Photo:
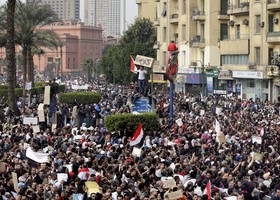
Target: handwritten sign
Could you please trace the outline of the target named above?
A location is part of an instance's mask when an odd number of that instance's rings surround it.
[[[45,86],[44,95],[44,104],[46,105],[50,105],[50,86]]]
[[[40,128],[39,125],[35,125],[37,126],[32,126],[33,132],[34,133],[39,133],[40,132]]]
[[[258,144],[262,144],[262,137],[258,136],[252,136],[252,143],[256,143],[255,142]]]
[[[177,125],[180,127],[183,125],[182,119],[180,118],[176,120]]]
[[[18,185],[18,181],[17,174],[18,173],[12,172],[12,181],[14,186],[14,190],[17,192],[19,191]]]
[[[61,181],[67,182],[68,180],[68,174],[66,173],[57,173],[57,179],[58,183],[61,183]]]
[[[163,188],[171,188],[176,187],[176,183],[174,179],[173,178],[171,179],[163,180]]]
[[[141,155],[141,149],[136,147],[134,147],[132,153],[133,157],[134,156],[140,157]]]
[[[181,198],[182,198],[183,194],[182,190],[177,190],[179,191],[171,192],[167,193],[167,196],[169,200],[175,200]]]
[[[44,108],[44,104],[40,103],[42,104],[39,104],[37,111],[38,110],[39,123],[40,122],[45,122]]]
[[[138,65],[143,66],[151,68],[153,64],[154,60],[154,59],[150,57],[146,57],[141,55],[137,55],[134,62],[137,66]]]
[[[85,184],[88,189],[88,193],[96,193],[100,192],[99,185],[95,182],[85,182]]]

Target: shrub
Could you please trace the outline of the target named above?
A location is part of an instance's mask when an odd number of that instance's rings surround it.
[[[0,97],[2,100],[3,96],[6,100],[7,96],[7,90],[5,89],[0,89]]]
[[[5,118],[5,115],[3,111],[4,110],[0,110],[0,119],[2,122]]]
[[[2,90],[8,90],[8,86],[6,85],[0,85],[0,90],[4,89]]]
[[[59,96],[59,102],[63,103],[74,104],[75,102],[79,104],[86,104],[99,103],[101,99],[101,95],[97,93],[91,92],[74,92],[70,93],[60,93]]]
[[[59,86],[59,93],[61,93],[65,92],[66,85],[62,85],[64,84],[60,85]]]
[[[109,116],[108,115],[105,119],[105,127],[110,131],[125,131],[134,132],[137,128],[140,123],[142,123],[143,130],[146,131],[153,131],[158,129],[159,128],[159,124],[158,117],[155,113],[143,113],[139,115],[135,115],[130,113],[126,113],[124,114],[116,114]]]

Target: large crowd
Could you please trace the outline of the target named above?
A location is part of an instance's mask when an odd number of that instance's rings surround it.
[[[214,96],[204,97],[200,95],[177,93],[174,97],[174,123],[170,123],[169,108],[169,95],[166,89],[155,92],[154,97],[156,99],[155,110],[159,118],[160,128],[151,132],[144,130],[144,136],[141,142],[135,146],[130,145],[128,138],[119,132],[109,132],[104,126],[104,118],[115,113],[127,113],[132,112],[131,107],[135,98],[142,98],[137,96],[137,84],[126,86],[103,85],[96,82],[89,85],[87,90],[99,92],[102,96],[100,103],[91,105],[70,105],[57,103],[57,127],[53,129],[50,120],[40,124],[40,131],[36,133],[31,125],[23,124],[23,117],[38,117],[37,108],[39,104],[43,102],[43,96],[32,97],[29,105],[18,119],[14,119],[13,114],[6,113],[5,120],[0,123],[0,152],[1,156],[0,199],[33,200],[68,200],[72,199],[81,200],[109,200],[178,199],[182,200],[213,199],[242,200],[280,200],[280,141],[280,106],[279,102],[262,101],[258,99],[251,99],[245,100],[234,97]],[[47,161],[41,163],[42,155],[48,154]],[[141,150],[140,154],[132,154],[135,147]],[[45,106],[46,118],[48,117],[48,107]],[[34,159],[26,152],[30,150],[33,154]],[[2,102],[1,107],[6,111],[6,105]],[[71,86],[66,89],[71,90]]]

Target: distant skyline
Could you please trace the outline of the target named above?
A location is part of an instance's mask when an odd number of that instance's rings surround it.
[[[130,24],[132,24],[137,16],[138,16],[138,10],[136,2],[136,0],[126,0],[126,27]],[[80,17],[83,22],[84,20],[84,8],[83,10],[84,4],[84,0],[80,0]],[[2,5],[8,0],[0,0],[0,5]],[[23,2],[26,0],[22,0]]]

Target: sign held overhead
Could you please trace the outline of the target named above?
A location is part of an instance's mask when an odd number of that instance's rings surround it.
[[[137,66],[138,65],[151,68],[153,64],[154,60],[154,59],[150,57],[140,56],[142,55],[137,55],[134,62]]]

